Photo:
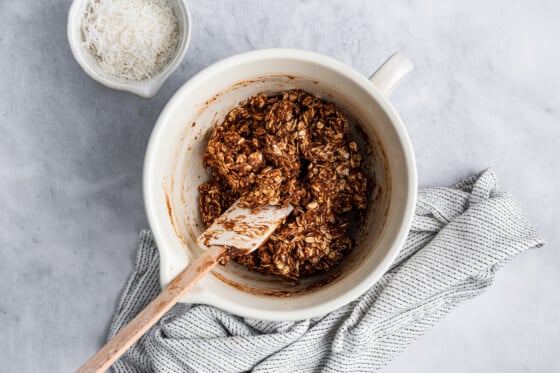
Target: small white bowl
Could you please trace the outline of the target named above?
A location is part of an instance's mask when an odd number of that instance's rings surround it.
[[[169,0],[174,9],[179,25],[179,38],[177,48],[173,57],[170,61],[164,68],[151,78],[138,81],[128,80],[111,75],[103,71],[89,51],[83,46],[81,28],[81,23],[87,4],[89,0],[74,0],[70,8],[68,16],[67,35],[72,52],[77,62],[90,77],[100,83],[112,89],[127,91],[137,95],[143,98],[150,98],[154,96],[165,81],[176,69],[180,64],[186,53],[190,39],[191,29],[191,17],[185,0]]]

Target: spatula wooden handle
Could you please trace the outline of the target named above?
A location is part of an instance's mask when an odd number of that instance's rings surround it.
[[[92,357],[76,371],[77,373],[94,372],[104,372],[133,344],[174,305],[213,267],[224,253],[226,248],[219,246],[212,246],[203,254],[197,258],[182,272],[143,310],[125,327]]]

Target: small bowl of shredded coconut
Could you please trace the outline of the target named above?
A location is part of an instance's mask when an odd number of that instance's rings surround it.
[[[144,98],[153,97],[170,74],[178,67],[186,52],[190,38],[191,22],[190,16],[185,0],[74,0],[68,15],[68,37],[72,52],[78,63],[90,77],[104,85],[114,89],[128,91]]]

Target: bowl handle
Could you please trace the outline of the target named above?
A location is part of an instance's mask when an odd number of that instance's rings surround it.
[[[399,83],[413,68],[413,64],[402,52],[397,52],[392,55],[371,75],[369,79],[381,92],[386,97],[390,96]]]

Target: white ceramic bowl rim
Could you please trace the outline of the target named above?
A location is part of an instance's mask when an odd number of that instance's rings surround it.
[[[412,146],[405,128],[398,114],[386,97],[393,90],[391,86],[381,87],[375,85],[364,76],[348,66],[332,58],[313,52],[294,49],[263,49],[232,56],[216,63],[201,71],[183,85],[170,100],[161,113],[155,125],[147,147],[143,172],[143,182],[144,200],[148,221],[158,245],[166,241],[162,223],[156,216],[157,204],[155,196],[156,190],[161,184],[152,179],[150,170],[157,167],[155,153],[165,130],[167,121],[186,94],[209,77],[232,66],[256,60],[262,61],[283,58],[308,62],[333,69],[369,93],[384,111],[392,124],[402,147],[408,173],[409,186],[407,190],[404,214],[391,248],[379,263],[364,280],[354,286],[351,290],[332,299],[326,300],[319,305],[300,307],[296,310],[279,312],[256,310],[226,298],[217,299],[209,297],[207,303],[237,315],[258,319],[271,320],[298,320],[312,317],[332,311],[354,300],[365,292],[390,268],[406,239],[413,219],[416,201],[417,180],[415,159]],[[165,251],[160,247],[160,254],[165,256]],[[392,87],[398,83],[393,81]],[[383,81],[379,84],[383,86]]]

